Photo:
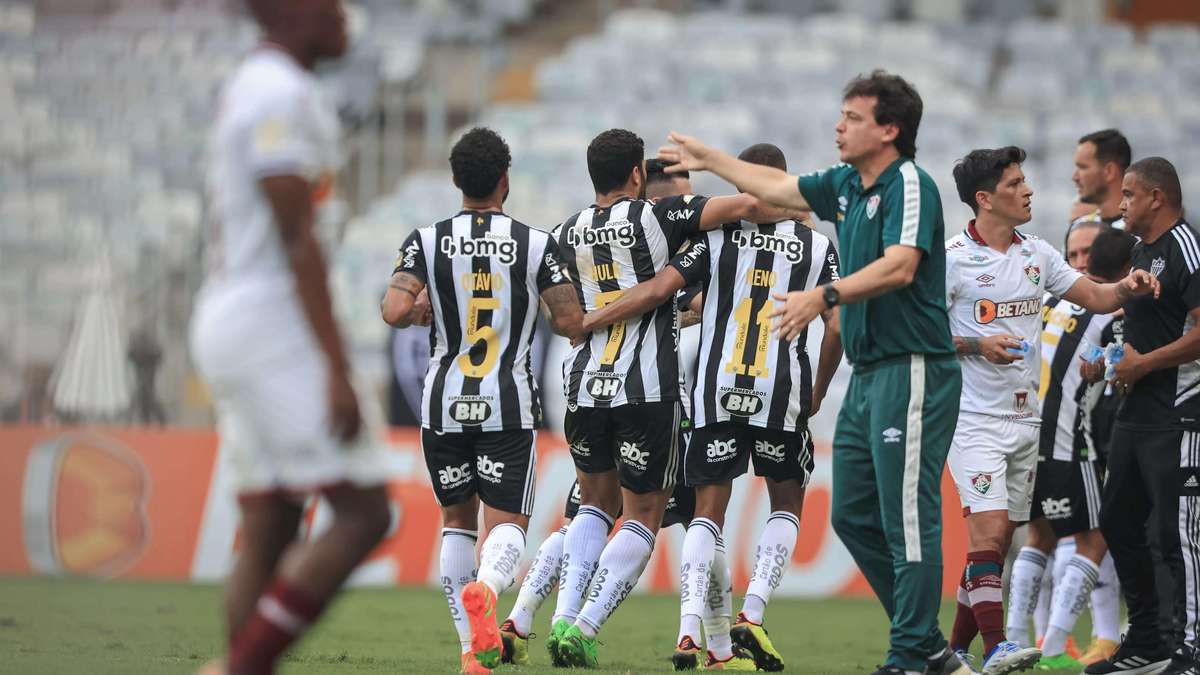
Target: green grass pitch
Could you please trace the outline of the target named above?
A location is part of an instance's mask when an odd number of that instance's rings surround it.
[[[0,578],[0,672],[25,675],[76,674],[92,675],[173,674],[192,673],[221,649],[220,589],[216,586],[17,578]],[[325,675],[331,673],[451,673],[458,672],[457,643],[442,596],[434,589],[353,590],[340,598],[320,624],[282,664],[281,675]],[[805,600],[777,599],[769,606],[766,624],[791,673],[870,673],[882,660],[887,642],[887,624],[876,601],[865,599]],[[678,624],[678,598],[665,595],[632,595],[602,630],[600,654],[602,673],[671,672],[669,659]],[[542,639],[531,641],[531,665],[522,668],[502,667],[496,674],[528,675],[564,672],[550,667]],[[545,634],[552,607],[542,607],[534,631]],[[947,630],[953,618],[953,603],[943,605],[941,624]],[[1085,615],[1075,637],[1084,645],[1088,631]],[[501,606],[506,614],[516,590],[502,597]]]

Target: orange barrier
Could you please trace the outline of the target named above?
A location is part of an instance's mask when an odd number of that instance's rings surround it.
[[[237,513],[226,468],[218,459],[216,434],[211,431],[94,428],[0,427],[0,574],[64,574],[143,579],[216,580],[225,576],[237,547]],[[440,519],[414,429],[393,429],[388,439],[393,449],[389,491],[394,512],[392,531],[351,579],[354,584],[436,584]],[[807,496],[798,545],[778,593],[794,596],[870,595],[870,589],[830,527],[829,443],[818,441],[817,466]],[[562,508],[574,474],[564,440],[556,433],[538,432],[538,487],[527,558],[542,538],[562,524]],[[736,586],[744,588],[752,566],[756,539],[770,507],[761,480],[737,480],[725,531]],[[948,472],[943,478],[944,592],[952,597],[966,552],[965,526]],[[664,530],[639,590],[670,592],[676,588],[682,528]],[[331,517],[323,502],[312,500],[304,523],[309,533],[321,531]]]

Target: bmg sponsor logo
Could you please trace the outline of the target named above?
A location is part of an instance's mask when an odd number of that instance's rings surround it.
[[[605,245],[628,249],[633,247],[637,241],[637,235],[635,225],[628,220],[622,219],[608,222],[596,227],[576,225],[567,231],[567,243],[572,247]]]
[[[450,257],[484,257],[495,258],[503,265],[512,265],[517,259],[517,242],[510,237],[489,232],[485,234],[483,238],[475,238],[447,236],[441,239],[440,244],[441,252]]]
[[[754,231],[740,230],[734,230],[731,236],[733,243],[740,249],[748,249],[759,250],[783,255],[787,261],[793,264],[799,263],[803,259],[804,251],[804,242],[797,238],[789,235],[772,235]]]

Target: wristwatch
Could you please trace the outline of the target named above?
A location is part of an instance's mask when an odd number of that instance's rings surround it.
[[[823,298],[828,308],[832,308],[839,304],[840,300],[840,295],[837,289],[831,284],[826,284],[822,286],[823,292]]]

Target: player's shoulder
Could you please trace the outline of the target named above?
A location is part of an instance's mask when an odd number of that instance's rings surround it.
[[[524,237],[529,241],[531,245],[542,246],[551,238],[551,233],[539,228],[531,226],[510,216],[510,232]]]
[[[927,197],[931,196],[940,199],[940,195],[936,182],[929,173],[910,158],[903,158],[897,166],[896,177],[887,184],[885,192],[896,197],[908,199],[913,194]]]
[[[1200,265],[1200,236],[1195,229],[1185,220],[1181,220],[1169,230],[1166,239],[1170,247],[1178,252],[1180,257],[1188,266],[1190,271],[1195,271]]]
[[[224,91],[222,103],[228,113],[238,116],[247,116],[251,117],[295,109],[313,93],[315,83],[311,76],[287,61],[285,57],[270,50],[259,50],[247,56],[230,77]]]
[[[948,260],[957,257],[966,255],[969,245],[972,243],[968,235],[961,231],[945,241],[945,249]]]
[[[695,210],[705,198],[701,196],[690,194],[664,197],[654,201],[642,199],[630,201],[631,211],[637,204],[641,204],[641,217],[644,221],[649,218],[654,218],[658,220],[671,222],[691,219],[695,214]]]

